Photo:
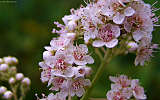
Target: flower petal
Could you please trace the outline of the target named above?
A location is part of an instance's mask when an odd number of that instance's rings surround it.
[[[90,56],[88,55],[84,57],[85,61],[89,64],[93,64],[94,63],[94,59]]]
[[[118,43],[118,39],[114,39],[110,41],[105,43],[105,45],[106,47],[111,48],[115,47]]]
[[[134,34],[132,34],[135,41],[137,41],[138,42],[141,38],[142,40],[142,36],[143,38],[145,33],[142,31],[138,30],[134,32],[132,33]]]
[[[124,14],[120,14],[119,12],[117,13],[116,14],[113,18],[113,22],[117,24],[122,24],[125,18],[125,15]]]
[[[104,42],[100,40],[95,40],[92,45],[95,47],[101,47],[105,45],[105,42]]]
[[[115,25],[112,25],[112,31],[114,34],[114,35],[116,38],[120,36],[120,30],[119,26]]]
[[[125,9],[124,12],[125,16],[132,16],[135,12],[135,10],[133,8],[129,7]]]

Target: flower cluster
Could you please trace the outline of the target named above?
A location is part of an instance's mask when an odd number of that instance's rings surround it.
[[[150,5],[145,3],[141,0],[94,0],[94,2],[92,2],[88,3],[86,7],[82,6],[78,9],[77,10],[71,9],[71,15],[67,15],[62,18],[63,21],[65,25],[60,24],[57,22],[54,23],[61,29],[59,30],[53,29],[53,33],[57,33],[62,34],[71,33],[75,35],[76,37],[81,38],[87,43],[91,44],[95,47],[102,47],[104,46],[108,48],[113,48],[117,46],[119,46],[126,49],[123,53],[128,51],[130,52],[134,52],[138,55],[137,56],[135,60],[135,65],[144,65],[144,62],[149,60],[152,55],[153,49],[155,49],[159,46],[155,46],[155,44],[152,44],[152,37],[153,27],[155,26],[159,26],[157,25],[158,19],[160,17],[156,17],[155,13],[153,12],[158,11]],[[69,41],[63,37],[60,37],[62,38],[58,40],[65,42],[63,45],[67,45]],[[132,42],[136,45],[130,45],[130,42]],[[59,46],[55,47],[59,49]]]
[[[19,99],[17,97],[18,94],[15,93],[20,90],[21,92],[21,97],[20,97],[21,99],[24,98],[25,94],[28,90],[31,82],[29,78],[28,77],[24,77],[23,73],[17,73],[17,70],[15,66],[19,63],[18,62],[17,58],[9,56],[7,57],[0,58],[0,81],[8,82],[10,86],[10,89],[12,90],[6,90],[8,89],[4,86],[1,86],[0,89],[0,95],[3,95],[3,98],[7,99],[11,99],[13,96],[15,100]]]
[[[107,100],[129,100],[134,97],[137,100],[143,100],[147,99],[146,95],[144,94],[144,90],[142,86],[139,85],[139,80],[137,79],[130,79],[126,76],[125,75],[121,75],[118,77],[113,77],[111,76],[109,77],[110,79],[114,84],[111,84],[111,90],[107,92]]]
[[[53,97],[54,98],[59,96],[56,96],[63,93],[63,96],[60,97],[66,98],[68,96],[72,96],[76,95],[79,97],[81,97],[85,91],[85,87],[90,85],[90,80],[84,78],[87,76],[91,73],[91,68],[86,66],[86,64],[90,64],[94,63],[94,61],[92,57],[88,54],[88,49],[86,45],[82,44],[76,45],[74,47],[73,43],[74,35],[73,33],[62,34],[58,39],[54,39],[50,41],[51,46],[45,47],[47,51],[44,51],[43,56],[44,61],[39,63],[39,65],[43,71],[41,73],[41,78],[42,82],[48,82],[48,86],[51,86],[50,90],[56,91],[60,91],[55,95],[52,95]],[[50,98],[51,96],[47,97]]]
[[[89,55],[87,44],[91,44],[94,47],[98,48],[103,47],[104,50],[108,50],[112,49],[112,53],[116,54],[116,55],[124,53],[132,52],[136,53],[135,65],[144,65],[145,61],[149,61],[152,56],[153,50],[158,48],[158,45],[152,43],[152,37],[153,27],[157,26],[158,20],[154,12],[157,10],[150,5],[145,3],[141,0],[93,0],[92,2],[86,3],[86,6],[82,6],[76,10],[71,8],[71,15],[67,15],[62,18],[64,25],[57,22],[53,22],[59,30],[53,29],[52,33],[58,33],[58,37],[51,40],[50,45],[45,47],[46,51],[44,51],[43,56],[43,61],[38,64],[42,68],[41,77],[41,82],[48,82],[48,86],[50,87],[50,90],[56,91],[56,94],[50,94],[47,98],[46,96],[42,99],[49,100],[64,100],[68,95],[68,99],[69,98],[75,95],[81,97],[85,91],[85,87],[90,85],[90,80],[85,78],[91,73],[91,68],[86,66],[88,64],[93,64],[94,62],[93,58]],[[120,89],[120,84],[116,84],[118,89],[114,89],[112,92],[119,90],[128,91],[131,89],[133,90],[134,86],[139,88],[137,80],[133,80],[130,84],[126,86],[127,88],[121,87]],[[84,44],[77,44],[79,40],[84,42]],[[106,61],[105,55],[103,61]],[[138,95],[134,97],[139,98]],[[137,95],[136,92],[135,90],[135,95]],[[132,88],[128,88],[130,86]]]

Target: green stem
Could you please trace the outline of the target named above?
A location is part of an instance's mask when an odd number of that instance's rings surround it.
[[[97,47],[95,50],[95,53],[99,56],[101,61],[103,60],[103,55],[102,57],[101,53]]]
[[[98,80],[101,76],[107,64],[111,61],[112,57],[112,52],[109,48],[106,52],[104,57],[102,61],[101,59],[101,63],[100,67],[99,67],[97,72],[96,73],[95,77],[93,78],[91,86],[88,88],[84,95],[81,99],[82,100],[88,100],[90,94],[94,86]]]
[[[19,86],[15,86],[11,85],[12,93],[13,91],[13,96],[14,100],[18,100],[17,95],[17,87]]]

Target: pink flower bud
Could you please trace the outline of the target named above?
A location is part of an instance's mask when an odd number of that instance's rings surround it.
[[[6,92],[7,88],[3,86],[1,86],[0,89],[0,94],[4,94],[2,93]]]
[[[31,83],[30,79],[26,77],[26,79],[25,77],[22,81],[22,83],[26,85],[30,85]]]
[[[9,99],[12,98],[13,94],[11,91],[6,91],[3,96],[5,99]]]
[[[1,64],[0,67],[0,71],[6,71],[8,69],[8,65],[6,64]]]
[[[8,82],[10,83],[8,84],[14,84],[16,81],[14,77],[11,77]]]
[[[16,80],[22,80],[24,76],[22,73],[17,73],[16,76]]]

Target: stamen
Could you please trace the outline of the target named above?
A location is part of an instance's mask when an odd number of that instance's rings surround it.
[[[156,12],[156,11],[160,10],[160,8],[155,8],[155,10],[154,8],[152,12]]]
[[[155,24],[152,26],[160,27],[160,25],[159,24]]]
[[[153,8],[154,5],[158,3],[158,1],[157,1],[153,3],[152,6]]]
[[[83,0],[86,5],[88,4],[88,0],[87,1],[86,3],[86,0]]]

